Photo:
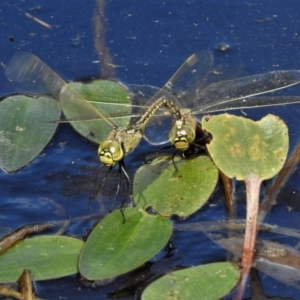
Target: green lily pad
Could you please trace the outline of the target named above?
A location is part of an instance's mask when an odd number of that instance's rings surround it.
[[[154,215],[150,215],[143,211],[133,208],[127,208],[123,210],[126,221],[124,223],[120,210],[114,211],[104,218],[93,230],[87,240],[80,257],[79,262],[79,269],[81,274],[86,278],[90,280],[99,280],[112,278],[130,271],[145,263],[158,253],[166,244],[170,237],[172,232],[172,222],[168,219]]]
[[[116,125],[122,127],[128,126],[131,118],[131,100],[128,92],[124,86],[116,82],[105,80],[96,80],[90,83],[83,83],[79,82],[69,83],[68,86],[63,88],[60,94],[60,100],[61,106],[66,118],[68,119],[75,130],[88,139],[99,144],[105,140],[112,128],[112,125],[107,123],[102,117],[103,116],[114,123]],[[77,91],[83,98],[70,97],[67,88],[71,88]]]
[[[252,267],[254,257],[258,218],[260,185],[263,180],[271,178],[277,174],[283,166],[288,152],[288,144],[289,140],[287,127],[281,119],[273,115],[269,115],[256,122],[248,119],[227,114],[215,116],[207,116],[202,119],[202,125],[204,129],[212,134],[212,141],[207,146],[209,152],[212,158],[220,170],[226,175],[231,178],[235,177],[237,180],[245,180],[247,200],[247,216],[242,259],[241,268],[242,277],[238,292],[238,298],[241,298],[245,291],[250,271]]]
[[[232,290],[237,283],[240,277],[240,272],[238,266],[232,263],[226,262],[222,262],[220,263],[214,263],[193,267],[178,271],[173,272],[166,275],[154,282],[146,288],[142,295],[142,300],[150,300],[155,299],[160,300],[171,299],[178,300],[180,299],[189,300],[199,299],[204,300],[217,300]]]
[[[53,122],[60,119],[61,110],[59,104],[54,99],[47,97],[38,97],[34,98],[23,95],[16,95],[5,98],[0,104],[0,163],[3,168],[9,172],[13,172],[23,167],[33,160],[38,155],[51,139],[57,127],[57,122]]]
[[[134,200],[137,206],[145,209],[150,206],[154,208],[161,215],[166,216],[177,215],[181,217],[187,217],[202,207],[212,194],[216,185],[218,178],[218,170],[209,157],[205,156],[199,156],[192,159],[180,159],[175,161],[178,172],[174,173],[174,166],[170,157],[164,157],[154,160],[151,164],[147,164],[141,167],[135,174],[133,185],[133,190]]]
[[[265,179],[271,178],[277,174],[284,164],[287,157],[289,140],[288,133],[288,128],[280,118],[273,115],[269,115],[256,122],[245,118],[227,114],[222,114],[215,116],[207,116],[203,117],[202,122],[203,128],[212,134],[213,138],[207,147],[213,160],[220,170],[230,178],[234,177],[239,180],[244,180],[250,176],[254,176],[258,178]]]
[[[85,242],[75,238],[64,236],[40,236],[38,237],[30,238],[20,241],[9,250],[0,256],[0,282],[3,283],[16,282],[22,273],[24,269],[30,269],[33,280],[43,280],[57,278],[74,274],[78,272],[78,268],[77,267],[79,255]]]

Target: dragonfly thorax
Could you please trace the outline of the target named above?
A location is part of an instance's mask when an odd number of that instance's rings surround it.
[[[124,156],[124,153],[121,144],[116,141],[109,140],[105,140],[107,141],[102,142],[98,149],[98,155],[100,160],[104,165],[109,166],[113,166],[118,162],[122,160]]]

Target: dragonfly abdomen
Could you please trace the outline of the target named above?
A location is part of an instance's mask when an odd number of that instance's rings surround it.
[[[181,119],[181,114],[179,108],[171,101],[164,97],[161,97],[155,101],[148,109],[147,111],[142,117],[136,124],[137,125],[145,127],[148,122],[159,109],[164,106],[165,107],[166,107],[170,114],[173,115],[174,119],[179,120]]]

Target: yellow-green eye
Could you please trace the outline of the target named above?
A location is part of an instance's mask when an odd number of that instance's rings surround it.
[[[118,162],[123,159],[124,155],[121,145],[117,142],[115,141],[111,141],[107,140],[109,141],[105,141],[99,146],[98,151],[98,155],[100,160],[104,165],[109,166],[113,166]]]

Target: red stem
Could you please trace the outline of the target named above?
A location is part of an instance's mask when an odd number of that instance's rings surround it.
[[[247,211],[246,222],[245,237],[242,258],[242,271],[241,269],[242,275],[241,283],[238,289],[238,293],[234,300],[242,300],[246,287],[250,271],[253,263],[257,230],[257,224],[259,205],[259,197],[260,187],[262,180],[254,175],[248,177],[245,181],[246,188],[247,202]]]

